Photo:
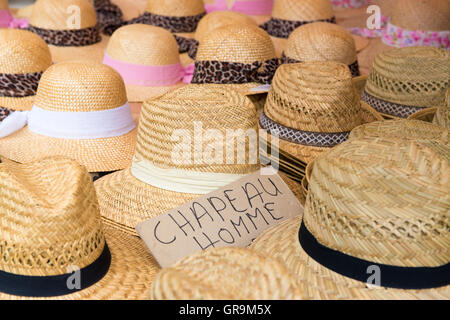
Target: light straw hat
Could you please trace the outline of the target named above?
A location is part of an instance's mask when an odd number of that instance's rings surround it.
[[[263,23],[269,19],[274,5],[274,0],[244,0],[246,1],[238,0],[204,0],[206,11],[209,13],[217,11],[225,11],[236,12],[244,14],[252,18],[252,20],[259,24]]]
[[[408,117],[408,119],[415,120],[419,120],[423,121],[430,122],[445,129],[450,130],[450,87],[446,92],[446,98],[444,103],[437,107],[433,107],[424,109],[415,113]]]
[[[33,104],[39,80],[42,74],[52,63],[51,55],[47,44],[38,36],[28,31],[16,29],[0,29],[0,107],[3,107],[14,110],[30,110]]]
[[[333,8],[330,0],[275,0],[273,9],[270,20],[262,24],[261,27],[269,33],[275,45],[277,55],[280,56],[286,45],[287,39],[294,30],[300,26],[309,23],[321,21],[335,23],[335,18]]]
[[[303,299],[450,299],[449,277],[450,239],[448,226],[450,195],[449,191],[450,146],[431,141],[384,137],[375,138],[367,137],[349,140],[316,159],[310,181],[304,216],[288,220],[269,230],[254,241],[251,248],[271,257],[284,261],[288,268],[298,276]]]
[[[318,155],[334,146],[344,142],[352,129],[364,123],[383,119],[375,111],[360,100],[353,85],[349,69],[346,65],[332,61],[323,62],[309,62],[293,64],[285,64],[279,67],[276,73],[263,111],[260,116],[260,126],[269,133],[269,143],[272,133],[280,138],[279,143],[280,153],[284,152],[306,163],[315,159]]]
[[[134,237],[102,225],[96,196],[91,177],[84,167],[72,160],[61,158],[49,158],[28,164],[0,163],[0,243],[2,247],[0,254],[0,299],[60,299],[107,300],[124,299],[139,300],[148,299],[148,292],[152,281],[158,270],[156,262],[140,240]],[[81,290],[76,289],[77,283]]]
[[[66,156],[73,159],[86,166],[89,172],[98,172],[118,170],[126,167],[130,164],[134,151],[137,131],[127,101],[125,87],[122,79],[118,73],[109,67],[99,63],[82,61],[71,61],[53,65],[43,74],[38,88],[34,106],[31,111],[24,115],[25,119],[24,123],[16,128],[17,132],[13,132],[0,140],[0,152],[2,156],[21,163],[31,162],[49,156]],[[19,128],[28,123],[27,127]]]
[[[152,284],[149,297],[154,300],[293,300],[299,297],[298,287],[295,278],[282,263],[251,250],[239,248],[217,248],[199,252],[182,259],[173,266],[163,269],[156,277]]]
[[[367,103],[388,118],[405,118],[422,109],[439,105],[444,102],[444,96],[450,82],[450,55],[448,51],[442,49],[426,47],[404,47],[383,52],[377,55],[366,83],[362,98]]]
[[[301,26],[291,33],[288,39],[286,47],[282,55],[282,63],[294,63],[312,61],[336,61],[348,65],[353,77],[359,76],[360,74],[357,58],[356,51],[355,41],[349,32],[343,28],[335,24],[320,22],[316,22]]]
[[[33,7],[33,11],[29,21],[30,25],[29,30],[34,32],[39,35],[46,41],[49,46],[54,62],[59,62],[76,59],[101,62],[103,58],[103,53],[106,47],[108,37],[100,35],[99,28],[94,8],[88,0],[37,0]]]
[[[121,27],[114,32],[109,41],[105,54],[103,63],[115,69],[120,73],[126,85],[128,100],[132,102],[141,102],[181,86],[186,75],[186,70],[181,64],[177,44],[172,34],[165,29],[153,26],[141,24],[134,24]]]
[[[244,93],[250,93],[254,88],[258,87],[262,84],[269,84],[279,64],[279,60],[276,56],[274,47],[267,33],[263,30],[255,26],[242,24],[240,25],[230,25],[221,27],[214,30],[207,35],[199,45],[195,63],[195,68],[192,83],[202,84],[211,83],[232,85],[238,90]]]

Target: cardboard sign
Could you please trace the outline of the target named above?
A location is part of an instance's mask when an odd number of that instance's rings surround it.
[[[159,216],[143,222],[136,226],[137,231],[161,267],[166,267],[191,254],[208,248],[229,246],[246,247],[251,244],[254,239],[269,228],[287,219],[303,213],[302,206],[279,175],[274,173],[273,169],[264,168],[229,185],[189,202],[182,206]]]

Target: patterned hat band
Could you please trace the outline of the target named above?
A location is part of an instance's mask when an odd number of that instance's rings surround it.
[[[66,30],[57,30],[43,29],[30,25],[27,29],[32,32],[40,36],[47,44],[64,47],[65,46],[74,46],[76,47],[92,45],[97,43],[101,41],[101,38],[98,25],[91,27],[82,29]]]
[[[125,23],[128,24],[144,24],[156,26],[161,27],[173,33],[190,33],[195,31],[199,22],[206,14],[206,12],[193,16],[186,16],[182,17],[172,16],[165,16],[153,14],[149,12],[145,12],[144,14]]]
[[[352,77],[357,77],[361,75],[359,69],[359,65],[357,60],[354,60],[356,61],[349,65],[348,66],[352,75]],[[295,59],[289,57],[285,55],[284,51],[282,54],[281,60],[281,64],[301,63],[302,63],[302,61]]]
[[[21,98],[36,95],[38,84],[43,72],[36,72],[38,73],[15,74],[4,74],[0,73],[0,97],[6,97]]]
[[[1,122],[11,114],[11,110],[7,108],[1,107],[0,108],[0,122]]]
[[[420,107],[403,105],[392,102],[389,102],[375,97],[371,95],[364,90],[362,94],[361,100],[365,102],[375,109],[379,112],[388,115],[400,118],[407,118],[413,114],[428,107]]]
[[[179,50],[179,53],[183,53],[187,52],[188,56],[192,59],[195,60],[199,44],[199,42],[195,39],[191,38],[187,38],[175,35],[174,36],[177,42]]]
[[[293,143],[306,146],[321,147],[330,148],[342,143],[348,139],[350,132],[351,131],[334,133],[314,132],[303,131],[287,127],[275,122],[264,114],[264,110],[260,116],[260,123],[261,127],[272,135],[276,136],[283,140]]]
[[[124,24],[123,18],[123,14],[120,8],[116,5],[111,2],[111,0],[94,0],[93,3],[95,9],[98,22],[100,27],[100,31],[108,35],[112,35],[115,30]]]
[[[287,39],[294,30],[299,27],[303,25],[315,22],[321,22],[336,23],[336,19],[333,15],[333,17],[326,19],[317,20],[309,21],[299,21],[285,20],[276,18],[272,18],[268,21],[259,26],[266,31],[270,35],[275,37]]]
[[[212,61],[195,61],[195,68],[193,78],[191,83],[202,84],[208,83],[221,84],[242,84],[251,82],[255,82],[263,84],[270,84],[279,65],[279,58],[274,58],[264,62],[264,64],[263,71],[257,71],[262,67],[263,63],[258,61],[250,64],[232,62]]]

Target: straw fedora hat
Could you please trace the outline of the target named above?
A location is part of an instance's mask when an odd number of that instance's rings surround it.
[[[330,0],[274,0],[274,5],[270,19],[261,25],[261,28],[267,31],[275,45],[277,56],[280,56],[286,45],[287,39],[294,30],[300,26],[308,23],[321,21],[335,23],[335,15]]]
[[[279,137],[279,145],[280,153],[284,152],[304,162],[308,163],[325,151],[345,141],[352,129],[364,123],[382,120],[381,116],[375,111],[360,100],[353,85],[349,69],[346,65],[333,61],[309,62],[293,64],[285,64],[279,67],[276,73],[263,111],[260,115],[260,127],[269,133],[267,140],[270,144],[271,134]]]
[[[135,156],[131,167],[104,177],[95,182],[96,191],[99,199],[100,209],[105,223],[121,229],[137,236],[134,227],[139,223],[182,205],[187,202],[235,181],[245,175],[255,172],[260,168],[259,159],[250,160],[250,141],[242,147],[247,160],[240,164],[227,164],[224,153],[223,158],[214,160],[214,162],[204,161],[202,150],[207,150],[208,141],[200,141],[190,154],[180,154],[181,147],[180,141],[188,141],[197,132],[212,129],[226,137],[226,130],[236,130],[236,137],[241,137],[248,131],[257,130],[256,111],[250,100],[236,91],[221,85],[187,85],[164,95],[144,102],[140,118]],[[201,129],[194,129],[201,122]],[[181,182],[177,177],[183,177]],[[197,147],[202,144],[201,150]]]
[[[334,61],[342,63],[349,66],[351,72],[353,77],[360,76],[360,73],[357,59],[355,41],[349,32],[343,28],[335,24],[322,22],[316,22],[301,26],[291,33],[288,39],[286,47],[282,55],[282,63],[295,63],[311,61]]]
[[[103,300],[128,299],[139,300],[148,299],[148,293],[153,279],[158,271],[156,262],[139,239],[102,225],[96,196],[91,178],[85,168],[72,160],[57,157],[26,164],[0,163],[0,242],[2,246],[0,265],[0,299],[64,299]],[[75,270],[79,270],[79,283],[76,279]]]
[[[274,5],[274,0],[251,0],[247,1],[237,0],[204,0],[205,6],[207,13],[218,11],[223,11],[225,10],[233,12],[238,12],[246,15],[252,18],[256,23],[261,24],[269,19]]]
[[[0,154],[4,157],[22,163],[34,161],[49,156],[66,156],[73,159],[86,166],[89,172],[99,172],[119,170],[126,167],[130,164],[134,150],[137,132],[127,101],[125,87],[122,79],[118,73],[109,67],[99,63],[83,61],[72,61],[52,65],[41,77],[33,109],[24,115],[24,121],[5,137],[0,140]],[[21,129],[25,124],[29,125]]]
[[[274,259],[269,258],[253,250],[238,248],[217,248],[198,252],[183,259],[172,266],[161,270],[153,281],[150,292],[150,298],[154,300],[291,300],[298,299],[299,295],[298,287],[295,278],[283,264]]]
[[[445,102],[438,107],[433,107],[424,109],[415,113],[408,117],[408,119],[413,119],[430,122],[445,129],[450,130],[450,87],[446,92],[446,97]]]
[[[288,220],[269,230],[254,241],[250,248],[268,256],[282,260],[290,270],[298,276],[302,299],[450,299],[449,277],[450,239],[447,223],[449,216],[449,160],[450,146],[430,141],[395,138],[366,138],[349,140],[316,159],[312,173],[304,216]]]
[[[239,25],[230,25],[221,27],[214,30],[207,35],[199,45],[196,57],[194,73],[193,78],[191,83],[200,84],[210,83],[231,85],[242,93],[251,93],[253,89],[264,84],[270,84],[277,67],[279,66],[279,60],[276,56],[274,47],[267,33],[262,29],[252,25],[246,24]]]
[[[16,29],[0,29],[0,106],[12,110],[28,110],[32,107],[40,78],[42,74],[52,63],[51,55],[47,44],[38,36],[28,31]]]
[[[450,83],[450,55],[448,51],[441,49],[429,47],[407,47],[394,49],[378,54],[374,62],[371,71],[366,82],[364,91],[362,95],[362,99],[387,118],[406,118],[416,112],[428,107],[437,106],[444,102],[445,93]]]
[[[186,79],[187,71],[181,64],[177,44],[172,34],[168,31],[162,28],[143,24],[135,24],[121,27],[114,32],[109,41],[104,58],[103,63],[111,67],[120,73],[125,83],[129,102],[141,102],[179,87],[183,85],[183,79]]]
[[[100,35],[100,31],[94,8],[88,0],[37,0],[33,7],[32,14],[29,21],[30,25],[28,29],[42,37],[46,41],[49,46],[54,62],[59,62],[76,59],[101,62],[103,58],[103,53],[106,47],[108,37]]]

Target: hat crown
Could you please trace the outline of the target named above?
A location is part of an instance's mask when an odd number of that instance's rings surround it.
[[[127,100],[124,82],[121,77],[116,71],[109,67],[100,63],[84,61],[71,61],[56,64],[52,66],[42,75],[38,88],[36,96],[35,104],[39,107],[46,110],[60,112],[86,112],[99,111],[117,108],[125,104]]]
[[[52,63],[52,58],[48,47],[44,40],[32,32],[18,29],[8,29],[0,29],[0,73],[17,74],[21,74],[41,72],[47,69]]]
[[[291,33],[288,40],[285,51],[285,55],[290,58],[303,62],[310,61],[337,61],[349,65],[353,63],[357,60],[355,44],[354,40],[350,33],[344,28],[335,24],[323,22],[316,22],[303,25]]]
[[[450,200],[450,156],[450,145],[428,140],[415,140],[388,137],[382,138],[368,138],[352,139],[332,149],[314,162],[305,209],[304,222],[308,229],[322,245],[360,259],[383,264],[408,267],[433,267],[445,264],[450,260],[450,239],[448,225],[450,217],[448,207]]]
[[[450,2],[447,0],[424,0],[420,1],[414,0],[398,0],[392,9],[391,22],[392,24],[408,30],[422,30],[433,31],[450,30]]]
[[[211,31],[221,27],[236,24],[248,24],[256,26],[256,22],[251,18],[243,13],[231,11],[214,11],[204,16],[199,22],[196,31],[195,35],[195,39],[201,42]]]
[[[84,167],[71,160],[63,158],[49,158],[34,163],[25,165],[5,163],[0,165],[0,227],[2,236],[0,242],[0,270],[20,275],[37,276],[47,276],[67,274],[71,272],[70,267],[84,268],[99,257],[103,249],[105,241],[101,226],[99,209],[92,179]]]
[[[404,48],[397,48],[378,54],[375,59],[367,81],[365,90],[370,94],[380,99],[387,101],[409,106],[426,107],[436,106],[442,103],[444,98],[444,93],[450,82],[450,55],[446,50],[432,47],[406,47]]]
[[[147,11],[156,15],[181,17],[198,15],[205,12],[204,4],[202,0],[148,0],[146,10]]]
[[[30,25],[36,27],[43,29],[56,30],[65,30],[82,29],[96,26],[97,24],[96,12],[89,0],[38,0],[33,6],[33,10],[30,19]]]
[[[323,62],[309,62],[294,64],[285,64],[279,67],[275,74],[267,99],[264,111],[267,116],[274,121],[287,127],[303,131],[316,132],[347,132],[361,124],[361,106],[352,82],[352,77],[348,67],[343,64],[331,61]]]
[[[255,164],[249,164],[249,143],[246,137],[245,150],[246,159],[244,164],[237,164],[237,152],[234,153],[233,164],[227,164],[225,148],[223,148],[223,157],[219,157],[219,163],[208,164],[205,150],[210,149],[215,138],[207,137],[209,128],[223,146],[228,145],[228,141],[238,141],[248,133],[257,135],[257,122],[256,111],[250,100],[242,94],[221,85],[208,84],[204,85],[197,85],[191,84],[144,103],[140,116],[135,156],[136,160],[146,160],[161,168],[175,168],[194,171],[246,174],[256,171],[259,167],[259,161]],[[182,150],[188,152],[187,158],[183,159],[183,163],[175,163],[181,158],[176,155]],[[231,137],[227,130],[232,130],[236,136],[236,140]]]
[[[135,64],[151,66],[168,65],[180,63],[178,48],[176,41],[172,34],[168,31],[162,28],[143,24],[135,24],[124,26],[116,30],[110,38],[106,52],[112,59]]]
[[[257,61],[262,62],[272,59],[276,57],[274,46],[268,34],[262,29],[252,25],[228,25],[216,29],[212,31],[207,35],[199,46],[196,58],[197,61],[213,61],[232,62],[249,64]]]
[[[274,6],[272,12],[272,17],[285,20],[298,21],[311,21],[327,19],[332,18],[334,14],[333,8],[330,0],[274,0]]]

